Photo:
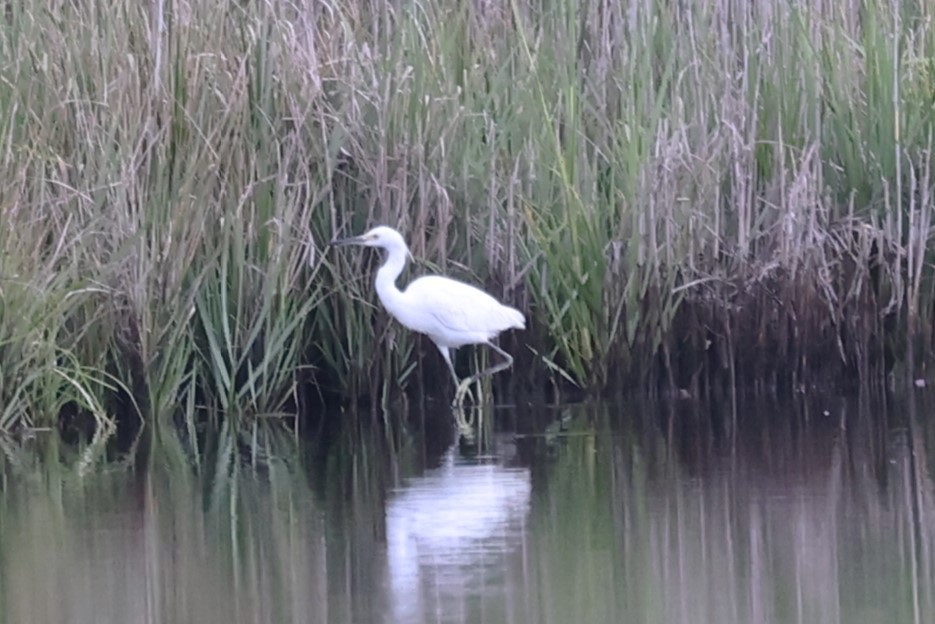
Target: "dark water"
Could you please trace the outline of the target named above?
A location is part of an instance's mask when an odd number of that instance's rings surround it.
[[[468,442],[446,425],[446,412],[414,418],[392,415],[400,430],[393,433],[349,419],[341,429],[296,446],[286,430],[273,424],[236,440],[225,434],[196,469],[170,439],[154,440],[148,468],[116,466],[88,470],[82,459],[42,464],[5,444],[0,502],[0,623],[116,623],[423,622],[870,623],[935,622],[935,426],[920,396],[871,402],[826,397],[795,402],[742,402],[734,409],[706,409],[688,402],[672,406],[583,406],[527,413],[500,411]]]

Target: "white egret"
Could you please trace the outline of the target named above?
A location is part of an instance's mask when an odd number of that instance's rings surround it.
[[[519,310],[503,305],[486,293],[468,284],[446,277],[433,275],[421,277],[411,282],[403,292],[394,283],[403,270],[410,252],[401,234],[388,226],[378,226],[359,236],[333,241],[334,246],[353,245],[382,248],[387,252],[385,260],[377,273],[375,285],[378,296],[386,310],[403,325],[411,330],[427,335],[436,345],[448,366],[457,388],[454,400],[454,405],[460,405],[469,386],[481,378],[509,368],[513,361],[512,356],[491,341],[502,332],[511,328],[525,329],[525,317]],[[451,350],[469,344],[486,344],[504,357],[505,361],[490,367],[460,381],[451,360]]]

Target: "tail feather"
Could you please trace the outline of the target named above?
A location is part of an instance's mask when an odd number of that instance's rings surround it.
[[[520,311],[512,307],[504,306],[505,315],[509,320],[510,324],[507,328],[525,329],[525,317]]]

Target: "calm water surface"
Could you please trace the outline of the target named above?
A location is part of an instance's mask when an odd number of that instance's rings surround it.
[[[689,402],[664,406],[581,406],[530,413],[499,411],[470,440],[445,425],[449,414],[393,415],[402,431],[392,433],[348,419],[341,429],[296,445],[288,433],[273,425],[238,440],[224,433],[196,467],[172,442],[153,440],[148,460],[132,469],[118,465],[79,477],[75,462],[36,463],[5,444],[0,485],[0,623],[148,623],[393,622],[874,623],[935,623],[935,422],[926,409],[933,397],[920,395],[886,403],[823,397],[795,402],[741,402],[736,408],[712,410]]]

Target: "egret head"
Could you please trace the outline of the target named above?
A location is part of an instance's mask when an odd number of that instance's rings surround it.
[[[333,246],[358,245],[370,247],[378,247],[389,250],[399,248],[408,251],[404,240],[399,232],[387,226],[378,226],[373,228],[361,235],[343,239],[339,239],[332,242]]]

